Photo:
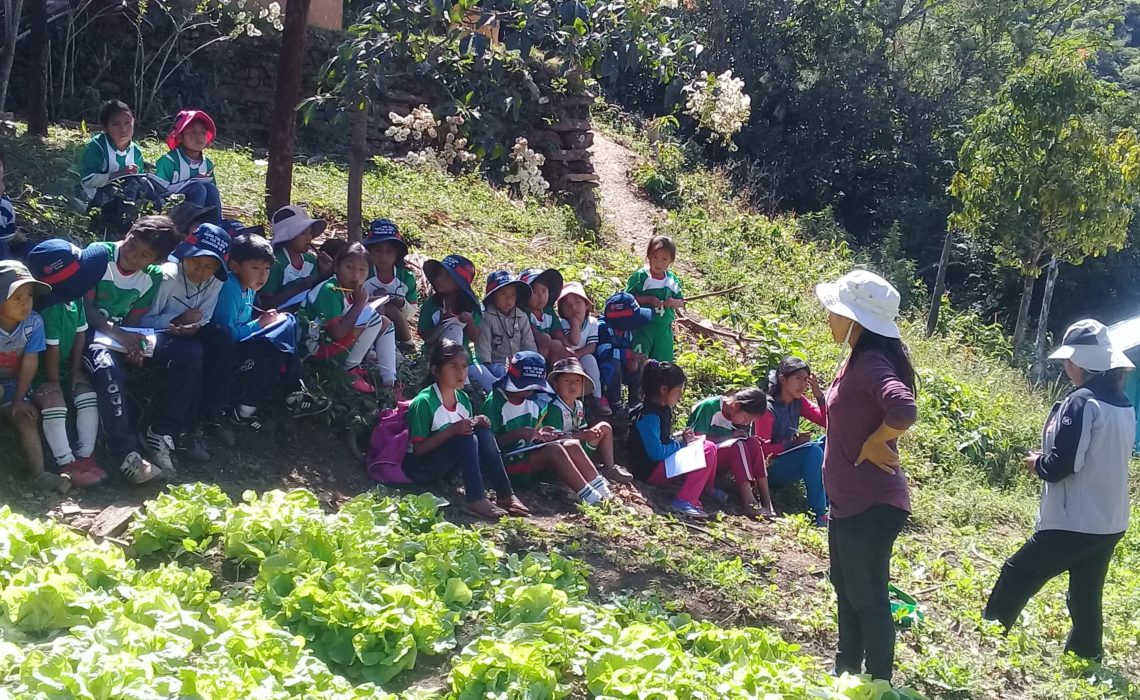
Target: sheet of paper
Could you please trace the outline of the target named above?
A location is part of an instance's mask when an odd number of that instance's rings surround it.
[[[703,442],[699,440],[685,446],[665,460],[665,472],[667,478],[673,478],[706,467]]]
[[[283,310],[296,306],[300,306],[304,302],[306,297],[311,290],[305,290],[298,293],[281,304],[277,306],[278,309]]]
[[[144,357],[152,357],[155,349],[157,336],[156,330],[152,328],[119,327],[122,331],[134,333],[144,336],[146,346],[143,350]],[[103,345],[111,350],[115,352],[125,353],[129,352],[120,343],[110,336],[97,331],[94,337],[94,342]]]
[[[544,447],[547,443],[537,443],[505,453],[503,453],[503,457],[508,457],[517,456]]]
[[[288,316],[282,315],[277,321],[272,324],[259,329],[250,335],[240,340],[239,342],[245,342],[255,338],[262,337],[269,333],[288,320]]]

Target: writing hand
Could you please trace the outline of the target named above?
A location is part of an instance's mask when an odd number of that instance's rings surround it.
[[[264,312],[258,317],[258,323],[259,327],[264,328],[274,324],[278,321],[280,314],[275,308]]]
[[[690,444],[696,441],[698,437],[692,427],[684,429],[682,437],[685,444]]]
[[[856,465],[870,462],[887,474],[894,475],[899,464],[899,454],[885,442],[879,440],[869,439],[864,444],[856,461]]]

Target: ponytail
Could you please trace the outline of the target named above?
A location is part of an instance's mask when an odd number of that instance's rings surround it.
[[[671,362],[659,362],[655,360],[649,360],[642,371],[642,383],[645,399],[656,403],[661,394],[663,389],[671,390],[685,384],[686,380],[685,373],[681,367]]]

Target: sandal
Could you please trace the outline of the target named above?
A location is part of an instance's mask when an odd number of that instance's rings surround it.
[[[475,517],[493,522],[496,522],[507,515],[507,512],[485,498],[475,502],[465,502],[461,507],[461,512]]]
[[[517,495],[511,494],[510,498],[499,498],[497,504],[499,508],[503,509],[512,516],[527,517],[531,515],[529,508],[518,499]]]

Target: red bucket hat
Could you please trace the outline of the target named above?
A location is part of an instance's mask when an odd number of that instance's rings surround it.
[[[177,116],[173,127],[166,137],[166,143],[171,150],[175,150],[179,145],[178,138],[187,127],[194,121],[200,121],[205,125],[207,132],[207,144],[212,143],[216,134],[216,129],[214,121],[206,112],[198,110],[182,110]]]

